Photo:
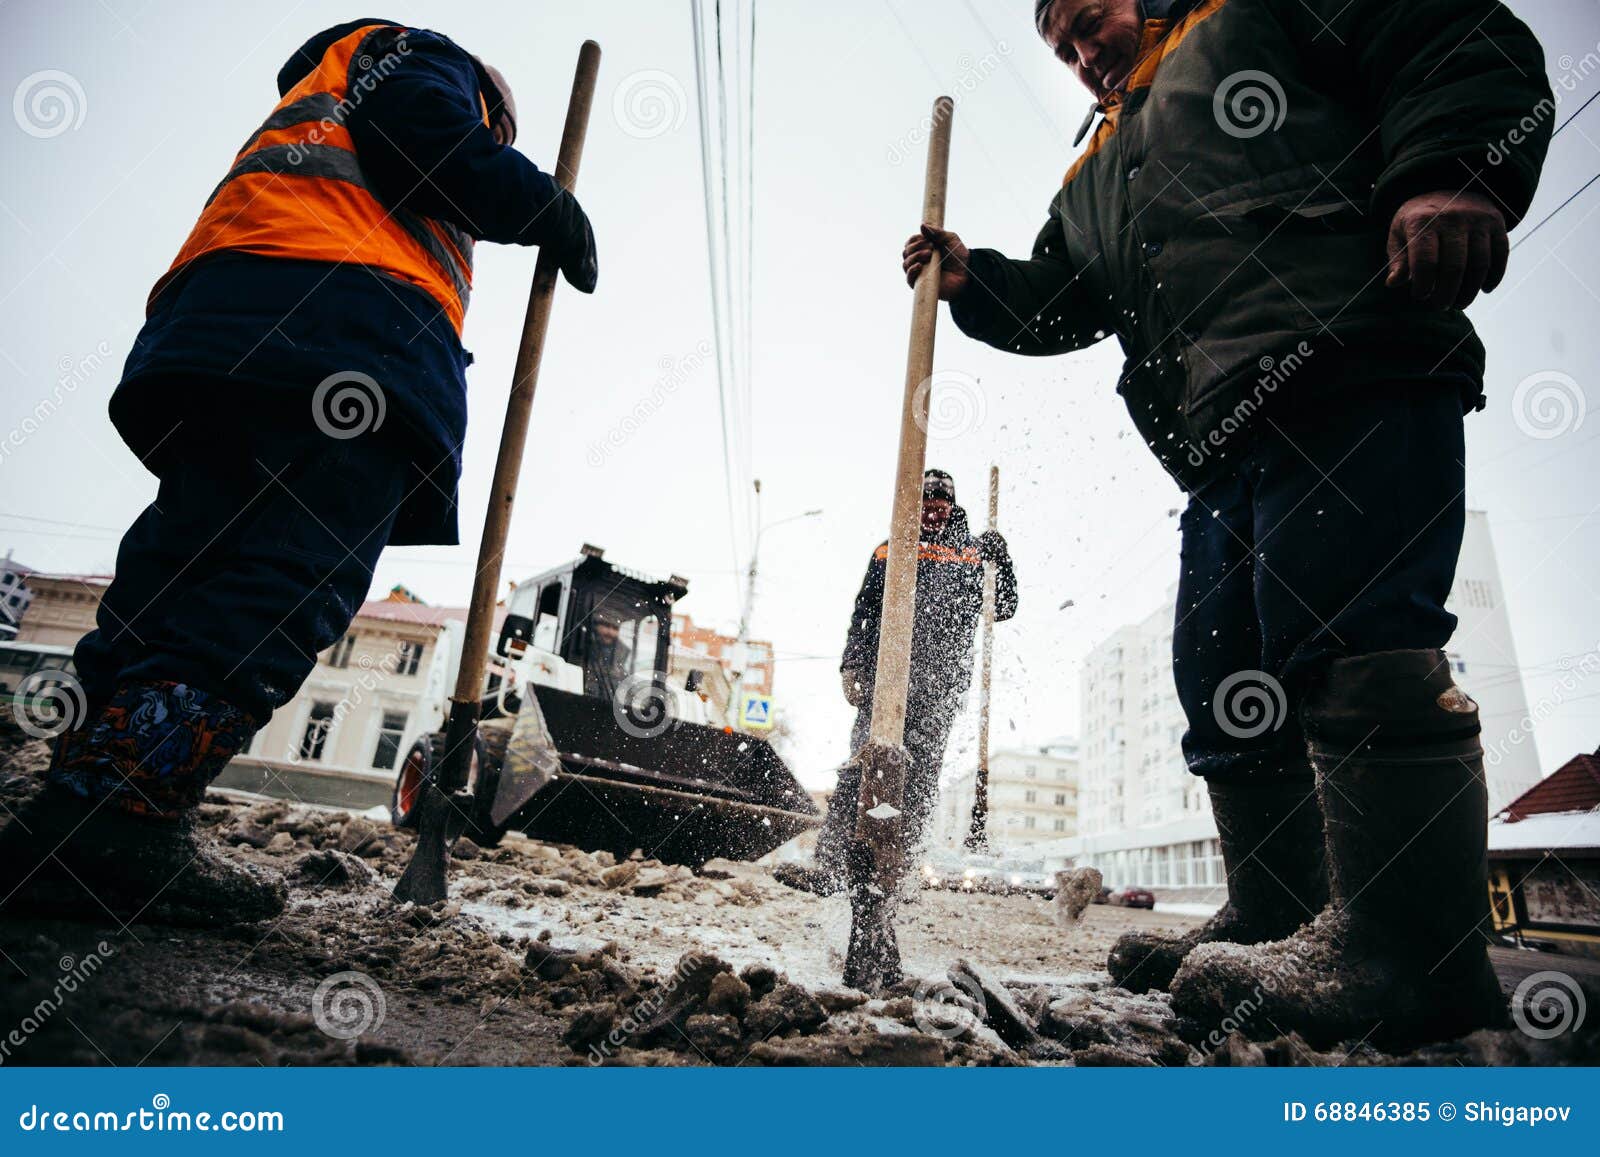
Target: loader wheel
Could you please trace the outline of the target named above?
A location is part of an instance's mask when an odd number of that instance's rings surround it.
[[[477,807],[465,834],[480,847],[498,846],[507,829],[493,826],[489,817],[510,736],[509,728],[480,728],[477,746],[469,773],[469,782]],[[441,731],[419,738],[413,745],[399,771],[390,804],[391,820],[395,827],[405,829],[416,828],[420,821],[420,805],[424,787],[435,779],[445,753],[446,737]]]
[[[420,821],[420,805],[424,787],[434,776],[444,752],[445,737],[441,732],[417,738],[402,763],[395,784],[390,805],[391,821],[396,828],[415,829]]]

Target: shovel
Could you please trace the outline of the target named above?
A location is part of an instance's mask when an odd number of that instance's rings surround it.
[[[901,980],[900,957],[893,924],[895,900],[906,862],[902,814],[904,782],[910,756],[903,745],[915,603],[924,468],[940,274],[940,255],[936,249],[915,284],[870,731],[869,738],[855,757],[860,786],[855,837],[846,849],[852,924],[843,977],[844,984],[865,992],[878,992]],[[922,221],[943,228],[953,101],[943,95],[934,102],[926,166]]]
[[[992,671],[996,589],[996,573],[993,563],[985,565],[982,601],[982,628],[980,650],[980,682],[978,754],[970,828],[965,840],[965,847],[976,854],[989,852],[987,833]],[[998,517],[999,475],[998,465],[990,465],[987,530],[996,532]]]
[[[411,861],[394,889],[395,899],[425,905],[445,900],[450,847],[467,826],[476,804],[467,783],[477,735],[502,562],[560,264],[554,251],[542,249],[537,259],[492,484],[462,646],[461,660],[445,730],[446,749],[437,778],[428,784],[421,805],[419,839]],[[582,155],[601,53],[597,43],[585,40],[580,51],[557,160],[556,179],[565,190],[573,189]]]

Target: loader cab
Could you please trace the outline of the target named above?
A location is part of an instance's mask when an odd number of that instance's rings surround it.
[[[606,562],[601,548],[585,545],[578,559],[518,583],[509,599],[497,649],[501,656],[516,658],[530,649],[550,653],[582,673],[583,695],[609,699],[621,684],[630,680],[661,682],[669,669],[672,604],[687,593],[687,581],[677,576],[662,581]]]

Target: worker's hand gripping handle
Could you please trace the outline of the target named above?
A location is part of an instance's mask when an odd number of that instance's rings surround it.
[[[477,747],[477,729],[503,558],[560,263],[557,253],[541,249],[535,268],[484,524],[455,689],[446,726],[446,751],[436,780],[423,795],[418,846],[394,893],[397,899],[432,905],[446,898],[450,846],[477,809],[468,787],[473,753]],[[570,191],[576,182],[598,75],[600,47],[587,40],[580,51],[556,166],[556,179]]]
[[[941,257],[935,249],[915,284],[900,430],[869,744],[880,751],[903,747],[916,588],[916,578],[929,407],[929,382],[932,377]],[[898,813],[902,806],[904,760],[881,755],[864,762],[856,834],[884,852],[898,848]],[[943,95],[934,102],[925,173],[922,221],[941,229],[944,223],[953,100]]]

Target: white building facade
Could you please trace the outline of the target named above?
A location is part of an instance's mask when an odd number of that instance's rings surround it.
[[[1045,844],[1066,839],[1077,833],[1079,756],[1076,741],[1063,738],[1035,747],[1008,748],[992,752],[989,761],[988,792],[988,832],[991,848],[1001,856],[1028,853]],[[951,849],[960,849],[969,831],[975,790],[975,768],[965,769],[942,789],[930,841]]]
[[[1203,781],[1187,772],[1180,745],[1186,725],[1173,682],[1171,655],[1176,586],[1161,606],[1139,622],[1123,626],[1097,645],[1084,660],[1081,676],[1082,714],[1077,836],[1065,845],[1077,864],[1100,868],[1108,885],[1132,884],[1204,895],[1221,892],[1225,882],[1217,833]],[[1495,749],[1494,736],[1525,718],[1527,707],[1486,514],[1469,510],[1460,564],[1447,606],[1461,620],[1448,649],[1455,680],[1478,701],[1484,722],[1491,814],[1540,779],[1532,742]]]

